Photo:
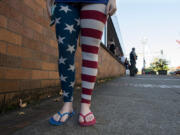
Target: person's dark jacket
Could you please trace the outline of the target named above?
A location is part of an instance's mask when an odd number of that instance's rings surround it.
[[[131,51],[130,56],[130,61],[136,61],[137,57],[135,52],[133,51]]]
[[[116,45],[112,44],[110,46],[110,50],[114,55],[115,53],[115,46]]]

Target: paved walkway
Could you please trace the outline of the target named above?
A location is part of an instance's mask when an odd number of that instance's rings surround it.
[[[52,98],[44,101],[39,104],[25,109],[12,112],[6,115],[0,117],[0,134],[3,135],[9,134],[18,135],[180,135],[180,78],[167,76],[138,76],[136,77],[123,77],[117,78],[107,82],[97,85],[94,92],[92,105],[92,109],[97,119],[97,125],[90,127],[80,127],[77,123],[78,116],[72,117],[65,125],[56,127],[48,124],[48,120],[50,116],[54,114],[60,108],[61,104],[58,102],[54,102]],[[74,109],[78,114],[79,106],[79,102],[80,90],[76,90],[75,95]],[[20,111],[25,112],[25,115],[20,115],[16,114]]]

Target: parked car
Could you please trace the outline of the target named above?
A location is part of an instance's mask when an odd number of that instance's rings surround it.
[[[180,69],[177,69],[177,70],[169,72],[169,74],[174,75],[180,74]]]
[[[177,69],[175,72],[174,70],[175,74],[180,74],[180,69]]]
[[[151,69],[144,69],[142,72],[147,75],[147,74],[152,75],[156,75],[156,71],[154,71]]]

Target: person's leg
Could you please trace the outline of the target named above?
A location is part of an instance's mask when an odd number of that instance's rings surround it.
[[[135,62],[133,60],[131,63],[131,76],[134,76],[135,74]]]
[[[73,96],[73,92],[75,81],[75,69],[74,58],[77,45],[77,42],[80,29],[80,12],[79,8],[67,3],[57,3],[55,9],[54,13],[55,21],[56,35],[58,43],[59,56],[58,63],[58,69],[61,82],[61,87],[63,91],[63,96],[64,104],[60,111],[62,113],[68,112],[72,112],[73,110],[72,106]],[[58,121],[60,117],[57,113],[53,117],[53,118]],[[62,117],[61,121],[62,121],[66,120],[68,116],[66,115]]]
[[[84,115],[90,112],[90,108],[92,91],[93,91],[96,79],[98,64],[98,52],[105,23],[106,23],[107,17],[105,14],[106,5],[102,4],[89,4],[82,6],[80,14],[81,24],[81,34],[80,41],[82,49],[82,75],[81,73],[82,81],[82,85],[81,104],[81,108],[80,112]],[[90,120],[94,119],[94,115],[92,114],[87,117],[87,121],[92,121]],[[79,117],[79,122],[83,122],[82,116]]]

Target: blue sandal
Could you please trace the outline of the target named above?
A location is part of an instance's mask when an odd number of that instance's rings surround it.
[[[49,120],[49,122],[51,125],[55,125],[58,126],[63,124],[71,117],[75,114],[74,110],[73,112],[69,113],[71,112],[67,112],[62,114],[59,112],[56,113],[60,115],[60,117],[59,121],[54,120],[54,119],[52,116]],[[68,115],[68,118],[63,122],[60,121],[61,119],[64,115]]]

